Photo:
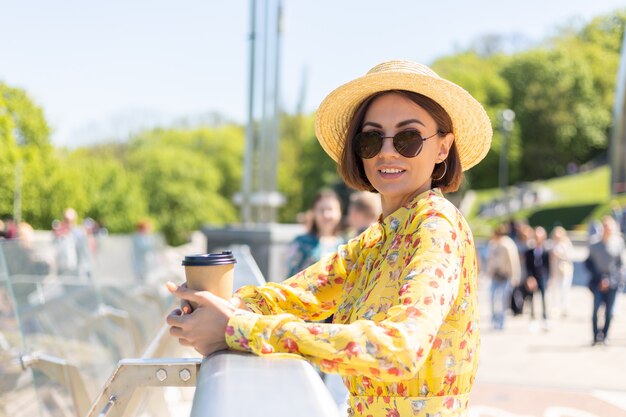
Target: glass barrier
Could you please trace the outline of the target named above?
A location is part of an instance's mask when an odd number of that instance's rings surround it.
[[[41,409],[39,405],[39,400],[34,384],[33,373],[22,369],[19,359],[20,353],[24,350],[23,339],[20,333],[20,327],[16,311],[16,307],[2,251],[0,251],[0,376],[0,415],[20,417],[41,416]]]
[[[0,416],[84,416],[120,360],[140,357],[163,327],[165,314],[174,306],[174,301],[163,285],[165,280],[182,281],[183,270],[180,266],[181,252],[201,252],[204,245],[171,249],[164,246],[161,239],[155,236],[141,266],[137,267],[134,236],[106,236],[101,238],[97,250],[90,254],[89,265],[74,269],[63,268],[64,275],[59,275],[61,262],[57,260],[57,244],[47,232],[41,239],[29,243],[17,240],[0,240],[0,398]]]
[[[161,357],[200,358],[194,350],[182,347],[170,336],[163,318],[177,303],[164,287],[164,281],[184,282],[184,272],[181,261],[186,254],[203,253],[206,249],[204,238],[182,247],[168,248],[158,236],[142,244],[151,251],[138,255],[135,236],[101,236],[95,249],[77,268],[68,268],[66,260],[58,258],[59,245],[49,233],[43,232],[35,241],[0,240],[0,408],[0,417],[85,416],[94,400],[100,398],[110,376],[129,358],[144,358],[143,362],[123,367],[133,381],[142,379],[135,369],[147,369],[151,359]],[[139,387],[133,404],[125,415],[137,415],[148,410],[150,415],[170,416],[190,413],[193,388],[151,388],[144,382],[145,387]],[[264,279],[247,246],[233,246],[225,249],[232,250],[237,260],[234,287],[264,284]],[[165,401],[165,397],[181,399]],[[144,260],[137,262],[137,256]]]

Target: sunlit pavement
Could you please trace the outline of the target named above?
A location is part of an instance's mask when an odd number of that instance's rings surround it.
[[[626,296],[622,295],[616,310],[617,314],[611,325],[609,346],[591,346],[591,322],[592,296],[587,288],[580,286],[572,288],[569,314],[562,319],[558,311],[553,310],[547,326],[541,321],[532,322],[527,311],[523,316],[513,317],[508,315],[504,331],[490,330],[490,306],[488,298],[489,281],[482,278],[480,283],[482,343],[479,369],[475,386],[470,401],[470,417],[626,417]],[[540,306],[536,305],[536,312],[541,312]]]

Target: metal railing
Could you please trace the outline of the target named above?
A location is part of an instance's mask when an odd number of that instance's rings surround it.
[[[30,384],[37,390],[44,385],[60,403],[53,407],[58,415],[112,417],[133,416],[142,413],[155,417],[181,414],[170,410],[162,391],[146,389],[150,387],[193,387],[198,383],[192,409],[191,416],[236,415],[280,416],[284,415],[315,416],[337,416],[337,410],[330,394],[312,366],[301,359],[280,357],[265,358],[225,351],[208,357],[162,358],[166,356],[195,356],[195,351],[180,346],[177,340],[169,336],[168,327],[164,322],[155,330],[154,312],[164,313],[163,298],[152,288],[117,287],[83,282],[57,276],[39,276],[24,274],[7,274],[6,268],[0,268],[0,290],[5,292],[17,287],[18,293],[10,307],[18,323],[0,331],[1,340],[7,349],[0,357],[0,370],[7,371],[14,380],[23,372],[31,372]],[[235,287],[263,284],[264,280],[247,246],[230,247],[237,257]],[[95,384],[115,366],[108,359],[125,353],[142,355],[140,359],[121,359],[101,390],[93,397]],[[13,335],[18,330],[26,343],[19,348]],[[14,341],[7,345],[5,335]],[[36,329],[35,333],[19,330]],[[0,416],[3,407],[0,400]]]
[[[250,354],[226,351],[219,352],[204,359],[197,378],[197,385],[190,417],[218,416],[223,417],[247,416],[268,417],[337,417],[339,412],[334,400],[318,374],[309,363],[296,357],[261,357]]]
[[[89,410],[87,417],[122,417],[126,409],[131,403],[136,389],[142,387],[190,387],[195,386],[198,369],[202,360],[198,358],[186,358],[176,359],[166,358],[164,359],[127,359],[121,360],[110,378],[105,385],[102,391]]]

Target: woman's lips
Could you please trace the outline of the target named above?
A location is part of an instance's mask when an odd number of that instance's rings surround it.
[[[402,169],[396,168],[383,168],[378,170],[379,175],[384,179],[392,180],[401,177],[406,171]]]

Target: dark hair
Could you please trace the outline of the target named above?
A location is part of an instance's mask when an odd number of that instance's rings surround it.
[[[357,190],[377,192],[367,178],[361,158],[356,155],[353,145],[353,139],[361,129],[367,111],[370,105],[376,98],[389,93],[394,93],[404,96],[426,110],[436,123],[439,135],[444,135],[453,131],[452,120],[444,109],[435,101],[421,94],[403,90],[388,90],[374,94],[363,101],[356,110],[347,130],[343,149],[338,167],[338,173],[347,185]],[[445,162],[436,165],[432,175],[432,188],[439,187],[445,192],[452,192],[457,191],[463,178],[463,172],[455,140],[453,142]]]
[[[507,224],[503,223],[497,226],[494,231],[494,235],[499,237],[504,236],[509,234],[509,228]]]
[[[342,205],[341,200],[336,192],[329,188],[323,188],[316,194],[311,204],[311,210],[313,210],[318,202],[325,198],[333,198],[339,203],[340,213]],[[316,236],[319,236],[319,229],[316,222],[314,212],[312,212],[312,216],[313,215],[310,228],[309,233]],[[334,231],[335,235],[339,231],[341,222],[339,222]]]

